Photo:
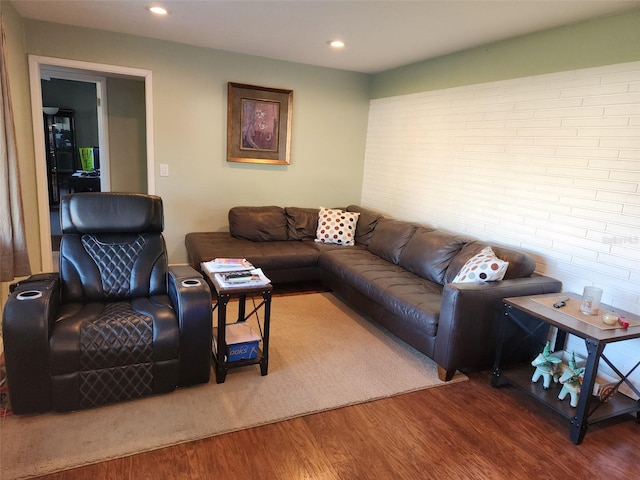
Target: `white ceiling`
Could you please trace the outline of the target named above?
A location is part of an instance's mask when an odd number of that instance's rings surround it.
[[[640,0],[417,0],[288,0],[196,0],[11,0],[20,15],[27,18],[131,34],[199,46],[307,64],[368,73],[376,73],[400,66],[520,35],[628,10],[640,8]],[[161,4],[171,12],[169,16],[162,18],[153,17],[144,7]],[[326,42],[332,39],[342,39],[347,46],[341,51],[332,50]]]

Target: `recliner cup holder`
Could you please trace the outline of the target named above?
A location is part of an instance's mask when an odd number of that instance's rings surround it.
[[[188,280],[183,280],[181,283],[183,287],[190,287],[199,286],[201,285],[201,281],[198,279],[186,279]]]
[[[36,290],[29,290],[27,291],[23,291],[16,295],[17,300],[27,300],[36,299],[42,297],[42,291]]]

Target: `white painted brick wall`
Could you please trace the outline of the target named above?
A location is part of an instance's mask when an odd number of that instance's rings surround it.
[[[565,290],[581,294],[585,285],[600,286],[604,291],[603,302],[640,315],[640,61],[371,100],[361,204],[390,215],[528,251],[537,259],[537,271],[562,280]],[[606,347],[608,352],[630,368],[640,357],[640,339]],[[584,351],[582,343],[572,338],[569,347]],[[634,382],[640,384],[640,371],[633,374]]]

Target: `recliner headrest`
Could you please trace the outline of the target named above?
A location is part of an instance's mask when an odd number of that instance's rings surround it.
[[[63,234],[110,233],[163,232],[163,211],[162,200],[159,196],[131,193],[101,192],[85,192],[63,196],[60,205],[61,228]]]

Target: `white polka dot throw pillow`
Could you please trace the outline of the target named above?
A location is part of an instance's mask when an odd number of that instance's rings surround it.
[[[349,246],[354,245],[355,234],[358,218],[361,213],[351,212],[347,212],[337,209],[332,209],[320,207],[319,211],[318,224],[316,235],[316,242],[345,245]]]
[[[479,253],[468,260],[453,280],[452,283],[464,283],[481,282],[498,281],[503,279],[507,270],[509,263],[498,258],[489,245]]]

